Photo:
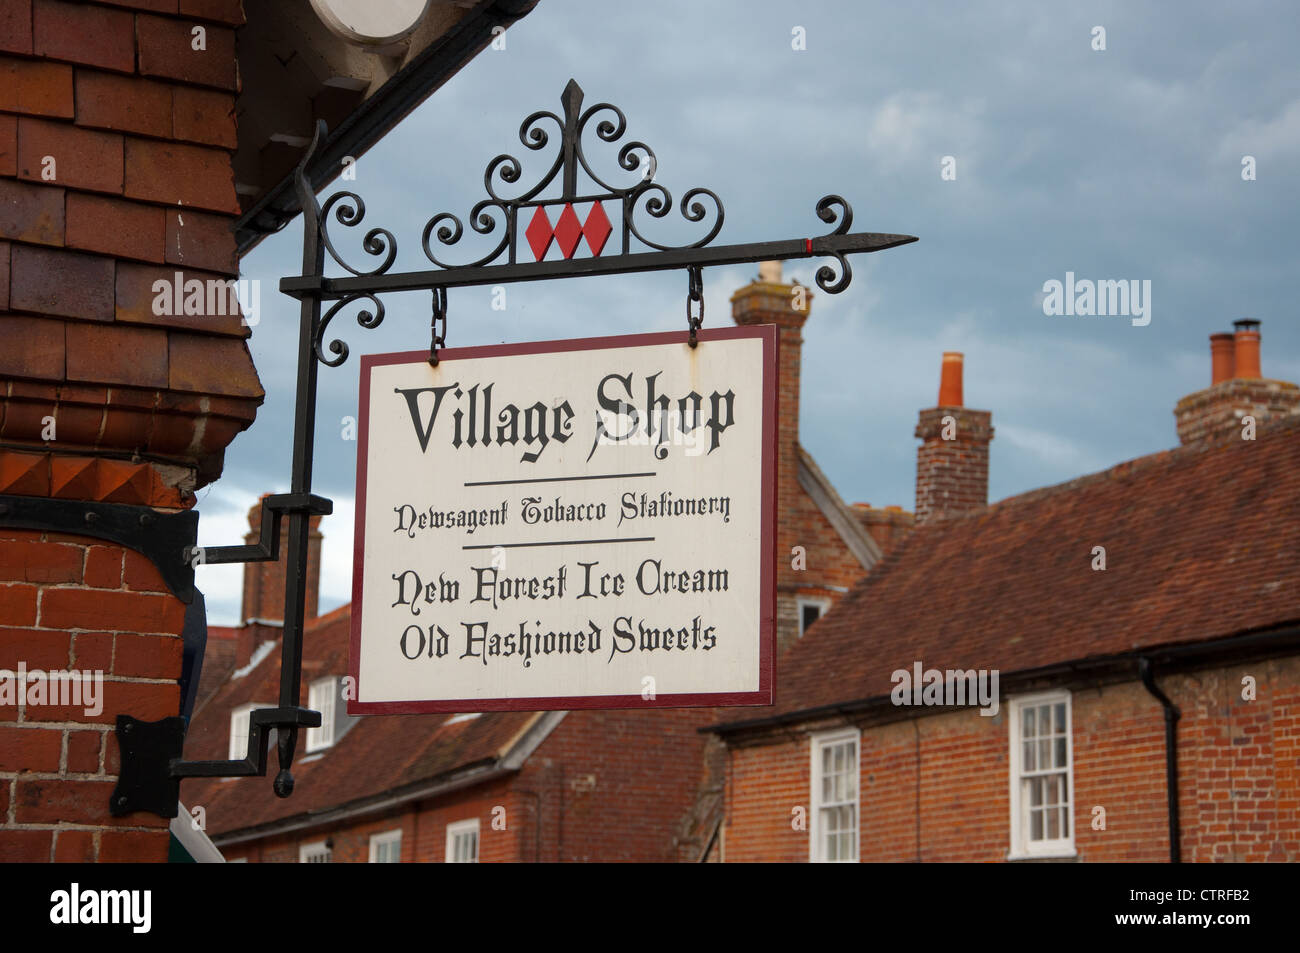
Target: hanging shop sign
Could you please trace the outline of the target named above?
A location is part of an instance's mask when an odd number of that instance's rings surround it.
[[[771,704],[774,647],[776,327],[700,330],[697,348],[681,332],[445,350],[433,366],[427,350],[362,357],[351,657],[356,690],[350,714]]]

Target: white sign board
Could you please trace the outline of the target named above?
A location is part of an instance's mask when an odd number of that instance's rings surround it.
[[[361,360],[361,399],[350,666],[357,692],[348,709],[353,714],[771,704],[774,645],[776,328],[770,326],[702,331],[693,350],[682,332],[440,351],[436,368],[425,351],[367,356]]]

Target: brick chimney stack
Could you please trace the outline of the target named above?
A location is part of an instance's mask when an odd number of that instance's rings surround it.
[[[813,296],[805,286],[783,282],[781,262],[762,262],[758,279],[736,291],[731,298],[734,322],[741,326],[775,324],[778,328],[778,507],[781,513],[791,512],[797,504],[793,496],[797,483],[797,458],[802,337],[801,330],[808,317]]]
[[[281,556],[277,562],[246,562],[245,568],[241,623],[264,622],[279,625],[283,623],[285,578],[287,561],[288,516],[281,517]],[[317,616],[319,588],[321,544],[323,537],[319,529],[320,516],[311,516],[308,544],[306,604],[304,618],[309,621]],[[257,543],[260,534],[261,502],[250,508],[248,515],[250,530],[244,540],[246,544]]]
[[[236,666],[246,665],[254,649],[262,641],[279,638],[284,616],[284,596],[287,560],[288,516],[281,518],[281,558],[274,562],[252,562],[244,564],[241,625],[236,655]],[[304,620],[317,617],[318,605],[322,535],[319,529],[320,516],[312,516],[308,535],[307,580]],[[256,543],[260,537],[261,501],[248,512],[250,530],[244,539],[246,544]]]
[[[1243,417],[1252,416],[1257,427],[1269,421],[1300,413],[1300,390],[1295,383],[1265,379],[1262,374],[1260,322],[1252,319],[1242,319],[1234,322],[1235,333],[1217,333],[1210,336],[1211,352],[1211,382],[1210,387],[1181,398],[1174,410],[1179,441],[1184,445],[1205,440],[1239,439],[1243,433]]]
[[[991,423],[991,412],[969,409],[963,406],[963,354],[956,352],[944,352],[943,357],[938,406],[921,411],[915,435],[923,441],[918,450],[915,523],[919,525],[983,508],[987,505],[989,445],[994,433]]]
[[[802,529],[801,516],[804,506],[798,481],[799,465],[799,424],[802,329],[809,315],[813,294],[804,286],[783,281],[781,262],[761,262],[757,279],[732,294],[733,321],[740,326],[772,324],[778,326],[777,469],[777,552],[789,554],[796,545],[806,546],[810,543]],[[778,631],[787,633],[800,631],[796,595],[803,580],[787,558],[778,560],[777,584],[778,588],[777,611]]]

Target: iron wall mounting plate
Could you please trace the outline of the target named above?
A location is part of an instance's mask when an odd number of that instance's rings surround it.
[[[186,731],[185,720],[178,716],[151,722],[141,721],[127,715],[117,715],[116,734],[120,750],[120,775],[110,801],[110,813],[117,817],[140,811],[148,811],[165,818],[174,818],[178,815],[179,795],[179,779],[172,776],[171,763],[181,755]]]
[[[141,553],[153,563],[172,593],[186,605],[193,601],[194,569],[181,555],[197,538],[198,513],[193,511],[161,512],[145,506],[98,502],[89,502],[0,494],[0,526],[45,531],[54,531],[109,540]]]

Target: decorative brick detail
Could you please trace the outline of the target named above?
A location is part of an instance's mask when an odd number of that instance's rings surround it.
[[[195,502],[192,493],[186,488],[168,484],[156,466],[146,463],[132,463],[102,458],[20,452],[0,449],[0,493],[122,503],[173,509],[189,508]]]
[[[0,493],[20,495],[48,495],[50,487],[48,467],[48,455],[40,454],[31,454],[5,450],[0,452]]]

